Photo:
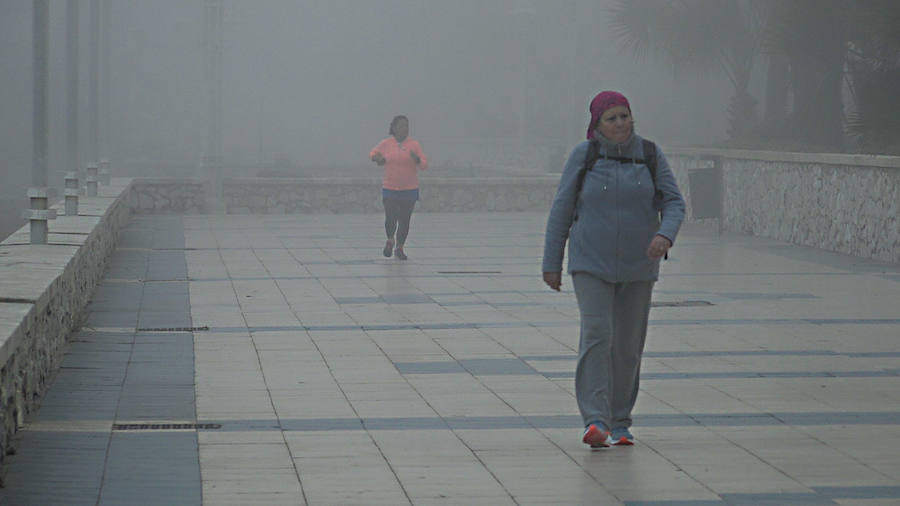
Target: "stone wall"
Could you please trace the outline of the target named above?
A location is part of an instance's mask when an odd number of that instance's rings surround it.
[[[134,208],[136,212],[147,214],[202,214],[205,208],[206,188],[202,181],[193,179],[155,178],[153,179],[141,179],[139,184],[135,185],[133,189]]]
[[[0,417],[0,466],[6,454],[13,451],[13,436],[28,414],[36,410],[61,361],[67,336],[76,328],[95,287],[102,277],[109,255],[114,251],[119,233],[127,222],[136,202],[131,180],[114,179],[111,185],[100,188],[99,197],[79,199],[79,216],[60,216],[49,222],[48,245],[31,245],[28,225],[6,238],[0,245],[0,277],[3,281],[0,293]],[[52,206],[64,215],[64,205]]]
[[[724,191],[722,227],[727,231],[755,235],[852,255],[892,262],[900,262],[900,157],[884,156],[758,152],[730,150],[671,150],[667,155],[685,195],[689,200],[688,169],[699,166],[710,166],[711,162],[698,161],[698,156],[720,159]]]

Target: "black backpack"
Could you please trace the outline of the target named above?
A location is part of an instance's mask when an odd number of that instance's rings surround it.
[[[646,139],[642,139],[642,145],[645,158],[640,159],[612,156],[606,156],[605,159],[613,160],[622,163],[626,163],[645,164],[648,168],[655,188],[654,199],[654,206],[660,213],[661,220],[661,205],[663,197],[662,191],[656,188],[657,150],[655,143]],[[581,191],[586,173],[591,170],[596,162],[600,157],[600,143],[596,140],[592,139],[589,144],[583,165],[578,174],[576,188],[575,198],[576,204]],[[578,217],[576,213],[573,221],[577,221]]]

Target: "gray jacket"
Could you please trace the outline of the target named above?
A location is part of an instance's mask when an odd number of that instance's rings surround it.
[[[613,156],[640,159],[644,158],[642,142],[638,134],[634,134],[626,144],[617,145],[605,139],[601,139],[600,158],[586,174],[580,194],[576,202],[577,177],[586,156],[589,142],[585,141],[575,147],[565,165],[547,222],[542,270],[546,272],[561,272],[566,240],[570,239],[568,269],[570,273],[581,271],[590,273],[610,282],[653,280],[658,278],[659,260],[650,260],[645,253],[653,237],[658,234],[668,238],[673,244],[684,216],[685,204],[669,165],[658,145],[656,186],[646,165],[609,160],[604,156]],[[661,224],[653,201],[655,189],[663,191]]]

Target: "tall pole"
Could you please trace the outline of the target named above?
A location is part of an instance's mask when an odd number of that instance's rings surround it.
[[[205,153],[202,164],[208,184],[207,211],[213,214],[225,214],[222,191],[222,134],[221,130],[222,112],[222,44],[223,40],[222,27],[224,12],[223,0],[204,0],[204,64],[208,106],[207,117],[207,139]]]
[[[90,57],[89,64],[89,94],[88,107],[89,113],[88,160],[96,164],[99,160],[99,64],[100,52],[99,48],[100,34],[100,0],[91,0],[90,5],[89,40]]]
[[[517,128],[519,157],[524,159],[528,133],[529,108],[528,106],[531,70],[531,61],[533,57],[533,44],[532,21],[535,13],[530,1],[516,7],[513,14],[518,34],[517,38],[519,55],[518,68],[518,123]]]
[[[31,208],[23,214],[30,220],[30,243],[35,244],[48,244],[48,219],[55,218],[55,211],[48,209],[48,111],[47,107],[48,91],[48,38],[49,0],[33,0],[33,90],[33,138],[32,187],[27,190]]]
[[[67,0],[67,44],[66,61],[67,83],[67,111],[66,115],[67,143],[67,158],[68,170],[81,174],[82,170],[81,163],[79,135],[78,129],[79,117],[78,99],[79,95],[79,44],[78,29],[79,21],[77,0]]]
[[[34,187],[48,187],[48,110],[47,106],[48,98],[48,44],[49,36],[48,29],[49,7],[49,0],[34,0],[33,27],[33,85],[34,89],[33,98],[33,160],[32,183]]]
[[[108,163],[110,152],[109,138],[110,106],[110,41],[111,25],[110,20],[111,0],[102,0],[101,12],[100,70],[100,101],[98,107],[99,118],[98,133],[98,146],[100,158]]]

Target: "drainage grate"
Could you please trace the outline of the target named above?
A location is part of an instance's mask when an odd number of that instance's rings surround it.
[[[213,423],[142,423],[140,424],[113,424],[112,430],[121,431],[146,430],[189,430],[200,429],[205,430],[221,428],[221,424]]]
[[[498,274],[502,273],[502,271],[437,271],[438,274]]]
[[[148,328],[137,328],[136,330],[139,332],[190,332],[209,331],[209,326],[201,326],[199,327],[170,327]]]
[[[686,307],[709,306],[713,305],[710,301],[696,300],[687,300],[685,301],[655,301],[651,303],[651,307]]]

